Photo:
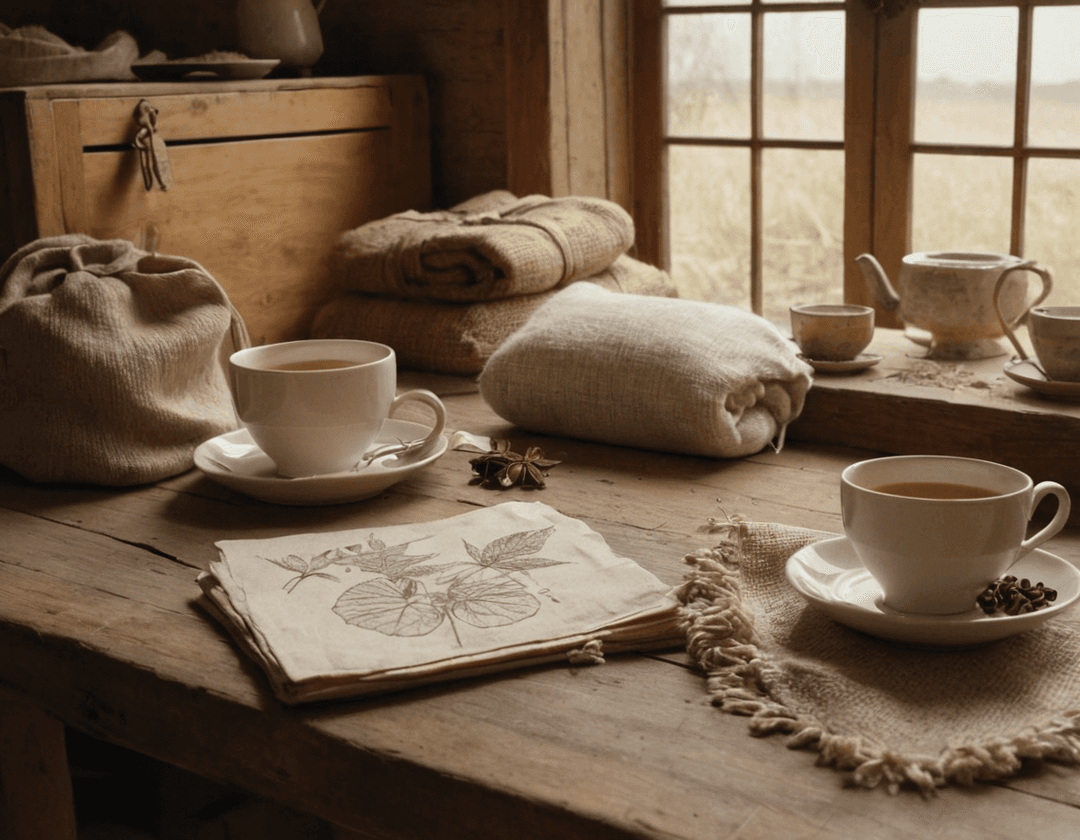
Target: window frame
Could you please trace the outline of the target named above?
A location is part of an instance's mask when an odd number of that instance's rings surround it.
[[[849,0],[845,3],[821,3],[820,8],[845,10],[844,199],[844,297],[848,302],[873,305],[873,299],[854,260],[860,253],[874,253],[890,276],[897,276],[903,256],[912,251],[913,169],[916,154],[973,154],[1013,158],[1010,236],[1010,252],[1022,255],[1028,160],[1038,157],[1080,158],[1080,149],[1041,148],[1028,145],[1025,128],[1029,109],[1033,11],[1037,6],[1078,5],[1075,0]],[[975,8],[990,6],[1019,8],[1017,82],[1012,145],[1005,146],[919,142],[914,140],[917,25],[919,8]],[[726,145],[732,144],[664,136],[665,19],[670,15],[709,12],[789,11],[795,3],[753,1],[664,11],[662,0],[632,0],[630,27],[633,33],[632,92],[635,160],[633,179],[640,256],[662,267],[670,269],[671,256],[665,200],[668,147],[675,144]],[[751,148],[751,307],[758,313],[762,308],[760,249],[760,149],[770,146],[820,148],[834,147],[827,144],[761,140],[759,108],[752,111],[751,140],[735,144]],[[760,100],[761,67],[756,63],[751,69],[752,101]],[[900,326],[893,316],[879,312],[881,326]],[[761,38],[761,27],[756,24],[751,38]],[[761,56],[760,43],[753,53]]]

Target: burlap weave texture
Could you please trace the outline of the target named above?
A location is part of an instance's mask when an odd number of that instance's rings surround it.
[[[634,224],[628,213],[616,203],[603,199],[579,196],[552,198],[538,194],[519,198],[502,190],[476,197],[449,210],[424,213],[412,210],[374,221],[342,234],[331,256],[331,268],[337,288],[378,296],[448,302],[474,302],[534,294],[601,272],[634,243]]]
[[[228,351],[248,343],[243,323],[221,286],[201,265],[187,258],[146,253],[125,240],[96,240],[81,233],[36,240],[12,254],[0,272],[0,461],[28,478],[41,482],[74,481],[116,486],[151,482],[191,469],[196,445],[238,426],[223,368]]]
[[[785,580],[787,558],[806,544],[836,535],[782,526],[742,522],[733,525],[721,546],[686,557],[693,570],[679,593],[686,607],[689,653],[707,673],[714,704],[731,713],[749,715],[752,734],[787,733],[792,746],[818,750],[821,763],[850,773],[855,784],[871,787],[883,784],[894,792],[907,785],[927,794],[944,785],[1005,778],[1019,772],[1025,759],[1049,759],[1072,764],[1080,762],[1080,622],[1068,612],[1032,631],[977,648],[939,649],[901,645],[875,639],[838,624],[804,600]]]
[[[393,346],[400,364],[405,368],[468,376],[479,374],[490,356],[509,336],[526,323],[531,314],[556,294],[556,290],[495,300],[467,303],[397,299],[341,292],[325,304],[317,314],[312,329],[312,338],[349,338],[375,341]],[[593,276],[575,282],[587,282],[615,291],[646,295],[674,297],[677,293],[667,273],[622,254],[606,269]]]

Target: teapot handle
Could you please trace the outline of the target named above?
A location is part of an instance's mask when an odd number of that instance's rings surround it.
[[[1003,271],[997,281],[993,296],[996,313],[999,321],[1010,341],[1016,350],[1021,360],[1027,361],[1029,358],[1013,331],[1023,320],[1031,309],[1046,299],[1052,288],[1052,279],[1049,270],[1032,261],[1027,261]],[[1042,291],[1033,302],[1025,306],[1024,310],[1010,324],[1004,315],[1001,309],[999,297],[1005,281],[1008,276],[1014,271],[1032,271],[1039,275],[1042,281]]]

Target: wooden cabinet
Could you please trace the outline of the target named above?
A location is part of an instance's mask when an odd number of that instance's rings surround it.
[[[35,238],[77,231],[99,238],[126,238],[146,249],[188,257],[202,263],[227,289],[256,343],[304,338],[312,315],[331,288],[325,258],[340,232],[403,209],[430,209],[431,191],[428,104],[423,78],[415,76],[227,81],[116,83],[0,89],[0,258]],[[143,100],[156,110],[156,131],[163,140],[174,182],[165,191],[157,182],[146,189],[134,141],[140,128],[136,115]]]

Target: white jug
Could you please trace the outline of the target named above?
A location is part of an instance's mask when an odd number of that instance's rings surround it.
[[[238,49],[251,58],[280,59],[283,66],[299,68],[304,74],[310,74],[310,69],[322,55],[323,47],[319,16],[327,0],[320,0],[317,7],[312,5],[312,0],[237,0]]]

